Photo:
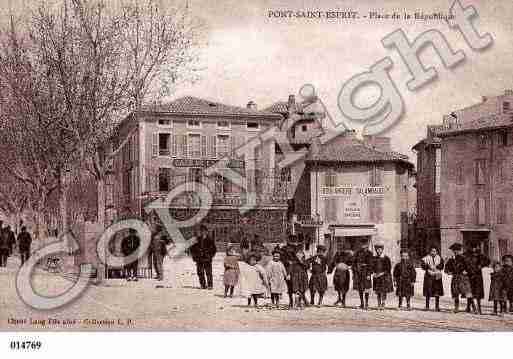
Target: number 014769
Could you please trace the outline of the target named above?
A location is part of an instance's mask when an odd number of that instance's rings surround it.
[[[37,350],[41,349],[42,345],[42,341],[32,341],[29,340],[25,341],[10,341],[10,349],[18,351],[23,350],[28,351],[33,350]]]

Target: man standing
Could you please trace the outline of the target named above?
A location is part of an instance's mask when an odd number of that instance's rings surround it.
[[[10,226],[11,225],[8,225],[5,230],[7,233],[7,237],[9,248],[9,256],[12,256],[13,254],[16,243],[16,239],[15,235]]]
[[[472,298],[476,300],[478,313],[482,315],[481,305],[481,301],[484,297],[484,289],[482,269],[490,265],[490,260],[488,257],[481,253],[481,249],[479,244],[476,243],[472,245],[471,250],[467,252],[466,256],[468,263],[468,274],[471,286]],[[470,300],[467,304],[466,312],[471,312],[471,305]]]
[[[287,285],[287,291],[289,299],[289,308],[293,308],[294,303],[292,286],[290,272],[291,267],[294,262],[297,261],[296,253],[298,248],[297,241],[297,237],[294,235],[289,235],[287,243],[280,251],[281,253],[280,258],[286,269],[287,273],[286,283]]]
[[[31,234],[27,232],[26,226],[22,226],[20,234],[18,236],[18,246],[20,254],[21,262],[21,267],[27,261],[30,256],[30,254],[32,239],[30,235]]]
[[[152,234],[151,243],[151,256],[153,265],[155,269],[156,275],[155,279],[159,281],[163,281],[163,264],[164,258],[166,254],[166,245],[165,236],[162,225],[156,225],[154,233]]]
[[[477,312],[472,296],[469,275],[468,261],[462,253],[462,245],[459,243],[454,243],[449,248],[455,255],[447,261],[445,268],[445,272],[450,275],[452,275],[451,286],[451,293],[454,300],[454,313],[458,313],[460,304],[459,300],[460,296],[465,298],[475,312]]]
[[[199,236],[196,237],[197,242],[190,248],[193,261],[196,263],[197,273],[200,283],[202,289],[206,289],[208,284],[208,290],[213,289],[212,262],[217,250],[213,239],[209,235],[207,227],[204,225],[200,225]],[[206,281],[204,280],[206,275]]]
[[[355,252],[352,265],[353,277],[353,289],[358,291],[360,299],[360,308],[367,310],[368,308],[369,294],[372,287],[372,282],[373,254],[369,249],[367,243],[363,242],[360,249]]]
[[[0,221],[0,267],[6,267],[7,263],[7,259],[9,255],[9,248],[10,248],[7,231],[3,228],[3,223],[4,222]]]
[[[317,254],[309,259],[307,262],[308,266],[311,270],[311,276],[309,282],[310,299],[310,304],[313,306],[315,303],[315,293],[319,293],[318,306],[322,305],[324,294],[327,289],[327,277],[326,273],[328,265],[328,263],[325,255],[326,251],[326,247],[323,245],[317,245]]]
[[[128,236],[124,238],[121,244],[121,250],[125,258],[137,253],[140,245],[140,239],[137,235],[135,229],[130,228]],[[132,260],[125,265],[125,276],[127,281],[133,280],[134,281],[138,281],[138,259]]]

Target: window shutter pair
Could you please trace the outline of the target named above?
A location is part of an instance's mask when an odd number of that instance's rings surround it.
[[[152,136],[152,155],[153,157],[157,157],[159,154],[159,134],[157,133],[153,133]]]

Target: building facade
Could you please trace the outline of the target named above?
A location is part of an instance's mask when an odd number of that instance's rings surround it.
[[[512,208],[513,194],[511,190],[513,182],[512,172],[513,148],[513,91],[506,91],[503,95],[489,98],[483,97],[483,101],[473,106],[456,111],[444,117],[444,123],[436,128],[436,135],[440,138],[441,160],[440,191],[440,230],[442,255],[448,255],[450,245],[456,242],[461,243],[467,248],[472,245],[479,244],[483,252],[496,260],[513,249],[513,223]],[[419,207],[424,206],[419,202]]]
[[[131,115],[118,126],[116,134],[109,144],[114,155],[107,183],[108,218],[112,221],[122,218],[131,217],[146,218],[145,207],[152,201],[165,199],[171,190],[187,182],[185,191],[165,205],[172,217],[181,220],[192,217],[203,204],[194,193],[203,190],[203,184],[212,195],[212,205],[202,223],[208,227],[221,248],[228,242],[238,242],[241,232],[251,238],[256,234],[264,241],[280,242],[285,239],[287,203],[287,193],[282,174],[275,173],[275,143],[270,141],[256,146],[253,151],[241,153],[237,152],[243,145],[256,138],[268,128],[279,125],[283,119],[280,114],[258,110],[252,101],[245,107],[230,106],[193,97],[184,97],[163,105],[148,107]],[[233,171],[242,176],[244,183],[239,187],[223,175],[224,171]],[[257,194],[253,202],[249,202],[248,192]],[[218,169],[217,173],[207,172],[215,165]],[[252,205],[250,211],[241,211],[248,204]],[[190,235],[194,228],[184,229]]]
[[[327,245],[332,253],[337,250],[355,250],[363,244],[370,246],[377,242],[382,242],[385,247],[385,253],[395,261],[399,258],[400,248],[409,246],[408,236],[409,218],[415,204],[411,200],[413,166],[405,156],[392,151],[390,147],[390,139],[383,137],[366,137],[362,140],[358,139],[353,131],[347,131],[328,143],[321,145],[318,139],[314,139],[311,144],[304,171],[294,197],[297,223],[300,228],[314,238],[313,242]]]

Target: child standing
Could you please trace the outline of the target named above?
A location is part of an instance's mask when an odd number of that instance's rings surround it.
[[[351,264],[351,255],[347,252],[337,252],[334,257],[330,265],[328,270],[328,274],[331,274],[335,268],[335,272],[333,278],[333,282],[334,288],[338,295],[338,299],[334,304],[335,306],[340,304],[344,308],[346,305],[346,294],[349,289],[349,285],[350,279],[349,269]]]
[[[405,297],[407,305],[407,310],[411,310],[410,302],[411,298],[414,294],[414,284],[416,280],[416,271],[413,264],[409,258],[409,252],[404,249],[401,252],[401,261],[395,265],[393,272],[393,277],[396,287],[396,293],[398,297],[399,301],[398,306],[400,308],[402,307],[403,297]]]
[[[489,301],[493,301],[493,311],[494,315],[503,314],[506,309],[506,292],[504,278],[501,264],[498,262],[494,262],[492,265],[493,272],[491,274],[491,278],[489,296]]]
[[[308,265],[305,259],[305,254],[301,248],[300,250],[296,252],[296,256],[295,260],[291,263],[290,267],[291,285],[292,292],[294,295],[294,304],[297,309],[301,308],[308,305],[306,299],[305,294],[308,287],[308,278],[307,269]]]
[[[240,271],[238,261],[239,261],[239,257],[236,252],[234,247],[230,246],[227,250],[227,254],[224,260],[224,268],[225,270],[223,278],[225,288],[224,295],[225,299],[228,296],[233,297],[234,288],[238,282]]]
[[[382,243],[378,243],[374,246],[376,253],[373,262],[373,271],[374,275],[373,282],[373,289],[377,296],[378,306],[378,310],[384,310],[385,308],[387,293],[393,292],[393,286],[391,270],[392,270],[390,258],[384,254],[384,246]]]
[[[503,275],[506,294],[507,299],[509,302],[509,313],[513,313],[513,256],[508,254],[502,257],[502,265],[503,263],[502,271]]]
[[[459,300],[460,296],[466,298],[471,304],[472,308],[476,314],[477,310],[473,301],[472,296],[470,282],[468,275],[468,266],[466,258],[462,254],[462,245],[459,243],[454,243],[448,248],[454,253],[454,257],[449,259],[445,268],[445,272],[450,275],[452,275],[451,286],[451,293],[454,300],[454,313],[458,313],[460,301]]]
[[[268,279],[271,295],[271,301],[274,306],[278,307],[279,305],[280,297],[282,293],[287,291],[287,284],[286,282],[288,274],[284,265],[281,261],[281,254],[277,249],[273,253],[273,260],[268,263],[267,268]]]
[[[322,245],[318,245],[317,250],[317,254],[309,259],[306,264],[311,268],[311,276],[309,282],[309,287],[311,299],[310,304],[312,307],[315,303],[315,292],[319,293],[318,307],[322,305],[323,298],[325,293],[327,289],[327,277],[326,273],[327,269],[327,261],[325,255],[326,247]]]
[[[257,307],[258,303],[258,298],[264,296],[267,291],[268,287],[267,275],[265,269],[261,265],[257,263],[259,259],[257,254],[249,254],[249,262],[250,270],[246,273],[246,277],[248,294],[248,306],[250,306],[253,299],[254,306]]]

